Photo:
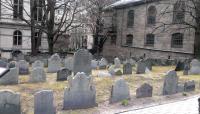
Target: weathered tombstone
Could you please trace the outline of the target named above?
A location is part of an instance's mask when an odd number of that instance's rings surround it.
[[[179,83],[177,87],[177,93],[185,92],[184,91],[184,84],[180,83]]]
[[[169,95],[177,93],[178,81],[178,77],[176,71],[172,70],[173,71],[169,71],[166,75],[164,80],[163,91],[163,95]]]
[[[175,71],[180,71],[184,70],[185,64],[183,61],[178,61],[177,65],[176,66]]]
[[[67,68],[63,68],[57,72],[57,81],[63,81],[67,80],[68,76],[70,76],[72,72],[68,69]]]
[[[144,84],[136,90],[136,97],[139,98],[152,97],[152,95],[153,87],[150,85],[146,83]]]
[[[8,68],[6,67],[8,67],[8,63],[0,59],[0,67]]]
[[[184,68],[183,75],[189,75],[190,65],[186,64],[185,64]]]
[[[187,81],[189,82],[185,82],[184,87],[184,91],[186,92],[195,91],[195,81]]]
[[[20,98],[20,94],[18,93],[14,93],[13,91],[7,90],[1,90],[0,93],[0,114],[21,114],[21,107]]]
[[[146,69],[146,66],[145,61],[144,63],[141,59],[139,62],[138,60],[136,73],[139,74],[144,74]]]
[[[19,77],[17,68],[16,67],[14,68],[10,68],[9,71],[0,78],[0,85],[7,85],[14,84],[18,84],[18,77]]]
[[[91,74],[91,69],[92,71],[91,64],[92,57],[91,53],[88,52],[88,50],[82,49],[78,50],[74,55],[74,56],[73,71],[75,75],[77,72],[83,72],[87,74],[87,75]]]
[[[129,63],[127,63],[123,65],[123,74],[132,74],[132,65]]]
[[[93,61],[92,59],[91,64],[92,69],[97,69],[98,65],[98,61],[94,60]]]
[[[95,88],[92,84],[91,79],[92,78],[88,76],[84,73],[80,73],[78,72],[75,76],[71,77],[68,78],[69,84],[69,88],[67,88],[65,89],[64,98],[64,107],[62,107],[66,110],[71,109],[81,109],[88,108],[92,107],[97,106],[96,101],[96,92]]]
[[[16,61],[13,61],[9,62],[8,66],[9,68],[13,68],[17,67],[17,62]]]
[[[99,69],[106,69],[106,68],[108,64],[107,60],[105,58],[101,58],[101,60],[99,62]]]
[[[119,58],[115,58],[114,61],[114,67],[116,68],[120,68],[121,66],[121,62]]]
[[[37,68],[37,67],[44,68],[44,63],[39,60],[35,61],[32,65],[32,69]]]
[[[73,57],[69,57],[65,59],[64,62],[64,67],[72,71],[73,71]]]
[[[54,106],[54,102],[53,91],[51,90],[45,90],[37,92],[34,96],[34,114],[56,114],[56,110]]]
[[[29,82],[35,83],[40,82],[45,82],[46,80],[46,75],[44,69],[40,67],[35,67],[37,68],[34,68],[30,76]]]
[[[124,81],[126,80],[121,79],[116,82],[115,83],[112,87],[111,92],[110,101],[109,99],[110,103],[114,103],[119,102],[123,100],[131,98],[130,97],[130,93],[129,88],[126,82]]]
[[[189,74],[193,75],[197,75],[200,74],[200,63],[197,59],[193,59],[195,60],[191,60],[193,61],[189,64],[191,64],[191,68],[190,69]]]
[[[18,63],[19,70],[19,74],[24,75],[29,74],[29,64],[24,60],[20,60]]]
[[[48,59],[48,72],[51,73],[56,73],[59,69],[60,71],[61,65],[61,61],[60,57],[57,53],[53,55]]]

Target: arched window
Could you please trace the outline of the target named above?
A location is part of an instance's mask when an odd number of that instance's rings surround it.
[[[43,10],[44,0],[35,0],[34,2],[35,6],[34,15],[34,19],[37,21],[42,21],[43,14]]]
[[[128,36],[127,34],[126,41],[126,45],[131,46],[132,46],[133,40],[133,35],[129,34]]]
[[[154,46],[155,39],[155,35],[153,34],[147,34],[146,37],[146,43],[144,43],[148,46]]]
[[[155,6],[150,6],[148,9],[147,20],[147,24],[155,24],[156,22],[156,17],[157,11]]]
[[[13,37],[13,45],[19,46],[17,45],[22,45],[22,35],[21,31],[18,30],[14,32]]]
[[[181,33],[174,33],[173,35],[172,33],[171,47],[176,48],[182,48],[183,46],[183,34]]]
[[[128,10],[127,21],[127,27],[133,27],[134,23],[134,10],[130,10],[129,12]]]
[[[23,16],[23,0],[14,0],[14,4],[13,13],[13,18],[16,19],[24,17]]]
[[[173,23],[183,23],[185,19],[185,2],[181,1],[179,1],[174,5],[173,14]]]

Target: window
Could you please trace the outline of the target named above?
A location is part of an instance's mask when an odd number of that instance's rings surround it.
[[[133,35],[127,35],[126,40],[126,45],[131,46],[132,46],[133,40]]]
[[[116,45],[116,35],[112,35],[111,38],[111,43],[110,41],[111,45]]]
[[[156,13],[157,15],[156,7],[154,6],[150,6],[148,9],[147,22],[147,24],[155,24],[156,22]]]
[[[185,2],[182,1],[178,1],[174,6],[173,15],[173,23],[183,23],[185,19],[185,12],[184,14],[185,10]]]
[[[127,27],[133,27],[134,23],[134,10],[130,10],[129,12],[128,10],[127,21]]]
[[[23,18],[23,0],[14,0],[14,4],[13,13],[13,18],[16,19]]]
[[[34,17],[35,20],[38,21],[42,21],[43,13],[43,7],[44,1],[42,0],[35,0],[34,5],[35,3]]]
[[[147,34],[146,37],[146,43],[144,43],[148,46],[154,46],[155,36],[154,34]]]
[[[181,33],[176,33],[172,34],[172,36],[171,47],[176,48],[182,48],[183,46],[183,34]]]
[[[13,39],[13,45],[19,46],[17,45],[22,45],[22,35],[21,31],[18,31],[18,30],[14,32]]]

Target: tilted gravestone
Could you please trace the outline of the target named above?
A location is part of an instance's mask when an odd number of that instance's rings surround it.
[[[73,57],[69,57],[65,59],[64,62],[64,67],[72,71],[73,69]]]
[[[21,107],[20,98],[20,94],[18,93],[14,93],[13,91],[7,90],[1,90],[0,93],[0,114],[21,114]]]
[[[139,98],[152,97],[152,95],[153,87],[150,85],[146,83],[144,84],[136,90],[136,97]]]
[[[109,99],[110,103],[112,103],[119,102],[123,100],[128,99],[130,98],[130,94],[128,85],[126,84],[125,80],[121,79],[117,81],[112,87],[111,93],[110,100]]]
[[[24,75],[30,74],[29,73],[29,64],[24,60],[20,60],[18,63],[19,70],[19,74]]]
[[[39,67],[44,68],[44,63],[39,60],[38,60],[33,63],[32,64],[32,69]]]
[[[70,72],[70,70],[66,68],[63,68],[57,72],[57,81],[63,81],[67,80],[68,76],[70,76],[72,72],[71,70]]]
[[[98,61],[97,60],[93,60],[92,59],[91,64],[92,69],[97,69],[98,65]]]
[[[60,71],[61,65],[61,58],[60,57],[57,53],[53,55],[48,59],[48,72],[51,73],[56,73],[59,69]]]
[[[37,92],[34,96],[34,114],[56,114],[56,110],[54,106],[54,102],[53,91],[51,90],[44,90]]]
[[[10,68],[9,71],[0,78],[0,85],[7,85],[14,84],[18,84],[18,79],[19,77],[17,68]]]
[[[172,70],[173,71],[169,71],[166,75],[164,80],[163,91],[163,95],[167,95],[176,94],[177,93],[178,81],[178,77],[176,71]]]
[[[189,63],[191,64],[191,68],[190,69],[189,74],[193,75],[197,75],[200,74],[200,64],[199,60],[195,59],[191,61],[193,62]]]
[[[108,64],[107,60],[105,58],[101,58],[101,60],[99,62],[99,69],[106,69],[106,68]]]
[[[136,73],[139,74],[144,74],[146,70],[146,65],[144,61],[140,60],[139,62],[138,60]]]
[[[184,87],[184,91],[186,92],[195,91],[195,81],[187,81],[189,82],[185,82]]]
[[[88,52],[88,50],[82,49],[78,50],[74,55],[73,68],[74,75],[75,74],[78,72],[83,72],[87,74],[87,75],[91,74],[91,69],[92,71],[91,64],[92,57],[91,53]]]
[[[0,59],[0,67],[8,68],[6,67],[8,67],[8,63]]]
[[[123,65],[123,74],[132,74],[132,65],[129,63],[127,63]]]
[[[121,62],[119,58],[115,58],[114,61],[114,67],[116,68],[120,68],[121,66]]]
[[[66,110],[71,109],[79,109],[90,108],[96,106],[97,106],[96,101],[96,92],[95,88],[92,84],[91,79],[92,78],[88,76],[84,73],[77,73],[75,76],[71,77],[68,78],[69,86],[69,88],[66,88],[64,94],[64,107],[62,107]]]
[[[37,68],[34,68],[30,76],[29,81],[30,82],[34,83],[41,82],[45,82],[46,80],[46,75],[44,69],[40,67],[35,67]]]

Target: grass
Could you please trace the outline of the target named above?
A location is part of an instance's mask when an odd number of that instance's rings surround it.
[[[59,82],[56,81],[56,73],[50,73],[52,74],[47,73],[47,81],[44,83],[28,83],[29,77],[28,75],[22,76],[19,77],[19,83],[21,84],[15,85],[0,86],[0,89],[9,89],[21,93],[21,99],[22,111],[26,114],[33,114],[34,100],[34,94],[38,91],[46,89],[50,89],[54,91],[54,100],[57,112],[57,114],[94,114],[98,112],[99,112],[99,107],[91,108],[92,109],[76,110],[71,111],[73,110],[64,111],[62,110],[63,100],[64,91],[65,87],[68,87],[68,83],[67,81]],[[144,83],[148,83],[153,86],[153,96],[157,97],[161,97],[160,93],[161,94],[163,82],[163,78],[166,72],[175,68],[174,66],[167,67],[162,67],[158,66],[154,67],[153,68],[152,72],[146,74],[138,74],[140,75],[135,74],[135,72],[131,75],[124,76],[102,77],[97,77],[97,72],[98,74],[99,70],[93,70],[92,74],[93,80],[93,82],[96,88],[96,100],[99,105],[101,105],[108,101],[110,94],[111,87],[114,82],[122,78],[126,80],[128,84],[130,89],[130,93],[132,97],[135,96],[135,92],[137,88],[141,86]],[[183,83],[186,81],[193,80],[196,82],[197,88],[195,94],[199,92],[200,76],[200,75],[197,75],[183,76],[183,72],[178,72],[180,82]],[[125,104],[127,103],[124,100]]]

